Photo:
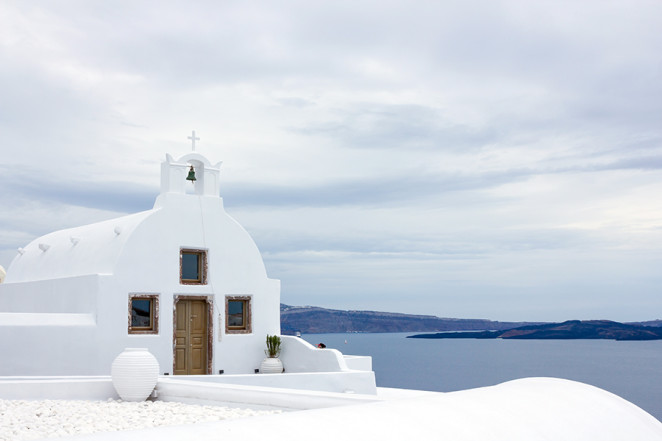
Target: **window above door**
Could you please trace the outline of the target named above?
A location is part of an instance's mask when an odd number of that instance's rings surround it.
[[[206,250],[192,249],[188,249],[182,248],[180,251],[180,283],[188,285],[202,285],[207,284],[207,254]]]

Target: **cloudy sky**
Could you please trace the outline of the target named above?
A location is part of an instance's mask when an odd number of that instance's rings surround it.
[[[0,5],[0,265],[8,268],[17,248],[50,231],[103,220],[150,208],[158,191],[160,164],[167,152],[177,157],[189,152],[191,129],[201,138],[197,150],[214,162],[223,161],[222,193],[227,211],[251,233],[262,252],[270,277],[282,280],[282,301],[289,304],[510,320],[614,319],[623,321],[662,318],[662,3],[655,0],[518,1],[514,0],[410,1],[166,1],[7,1]]]

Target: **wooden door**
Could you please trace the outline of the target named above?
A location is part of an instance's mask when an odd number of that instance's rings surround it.
[[[174,375],[203,375],[208,373],[207,365],[208,361],[208,306],[205,300],[189,300],[181,299],[176,303],[175,316],[175,326]]]

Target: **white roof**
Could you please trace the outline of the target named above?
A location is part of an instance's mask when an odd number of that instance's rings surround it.
[[[143,221],[158,210],[149,210],[143,212],[93,224],[58,231],[45,235],[34,240],[24,248],[19,249],[19,253],[12,262],[7,272],[6,283],[24,282],[77,276],[93,274],[111,274],[124,246],[132,232]]]

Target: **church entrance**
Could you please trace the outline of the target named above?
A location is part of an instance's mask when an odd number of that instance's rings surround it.
[[[210,373],[211,365],[211,353],[210,338],[212,334],[209,328],[211,324],[209,316],[211,309],[207,299],[179,296],[175,301],[174,332],[174,366],[173,371],[175,375],[202,375]]]

